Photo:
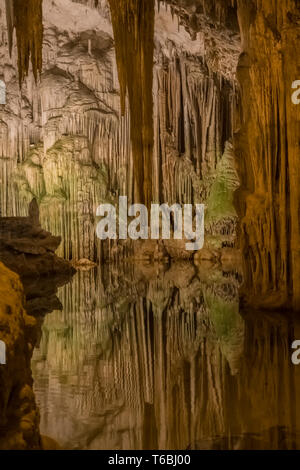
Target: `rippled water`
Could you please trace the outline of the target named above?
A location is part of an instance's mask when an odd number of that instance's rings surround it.
[[[240,314],[238,304],[238,275],[234,272],[223,272],[210,266],[195,267],[192,263],[184,262],[165,266],[141,265],[107,266],[95,270],[78,272],[71,283],[60,289],[59,296],[64,308],[63,312],[54,312],[45,318],[41,340],[32,360],[36,399],[41,412],[41,433],[54,439],[64,448],[85,449],[270,449],[300,448],[300,367],[293,366],[291,360],[291,345],[294,339],[300,339],[300,321],[288,315],[257,313]]]

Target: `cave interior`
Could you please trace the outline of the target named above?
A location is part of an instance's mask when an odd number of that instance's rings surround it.
[[[300,448],[300,414],[293,415],[295,397],[300,390],[300,376],[290,363],[291,338],[298,339],[300,302],[300,105],[293,103],[293,85],[300,76],[300,57],[294,51],[300,36],[300,5],[298,0],[62,0],[0,0],[0,341],[6,345],[6,362],[0,365],[0,449],[74,448],[78,449],[129,448],[147,449],[212,448]],[[120,196],[127,196],[129,204],[205,205],[204,247],[196,253],[187,251],[185,240],[99,240],[96,235],[97,207],[101,204],[117,205]],[[176,417],[173,410],[182,402],[184,406]],[[278,412],[282,399],[287,407]]]

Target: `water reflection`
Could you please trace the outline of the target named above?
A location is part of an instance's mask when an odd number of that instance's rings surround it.
[[[86,449],[258,449],[300,448],[300,421],[298,399],[300,388],[300,369],[291,364],[291,344],[294,339],[300,338],[300,323],[287,315],[248,314],[241,317],[238,308],[238,276],[233,272],[222,272],[210,266],[195,267],[192,263],[175,263],[170,266],[106,266],[98,270],[79,272],[70,284],[61,288],[59,296],[64,308],[63,312],[54,312],[45,318],[41,341],[32,361],[36,397],[41,415],[41,433],[55,439],[63,448]]]

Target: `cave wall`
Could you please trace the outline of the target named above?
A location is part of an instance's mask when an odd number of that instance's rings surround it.
[[[236,197],[236,202],[240,219],[240,238],[244,256],[245,290],[249,292],[247,302],[255,306],[259,303],[267,307],[291,307],[300,310],[300,184],[299,146],[300,118],[300,108],[292,103],[292,82],[299,78],[300,62],[299,56],[295,52],[295,47],[300,38],[300,17],[299,2],[292,0],[276,2],[269,0],[248,2],[240,0],[237,5],[242,38],[242,52],[238,67],[238,77],[241,88],[243,116],[243,124],[235,139],[237,160],[241,179],[241,188]]]
[[[120,189],[126,193],[124,177],[117,177],[125,163],[126,153],[120,159],[120,148],[127,146],[124,142],[127,130],[126,124],[119,126],[120,99],[117,90],[118,84],[111,25],[106,18],[108,5],[103,7],[103,15],[79,3],[73,12],[72,1],[43,2],[44,19],[43,74],[36,84],[32,73],[24,80],[21,91],[18,84],[18,64],[16,44],[12,51],[12,59],[8,55],[8,39],[4,12],[1,17],[2,38],[1,47],[1,74],[7,86],[7,105],[1,107],[1,166],[1,212],[3,216],[25,216],[27,212],[28,202],[35,196],[40,206],[41,224],[53,233],[63,236],[64,242],[59,253],[68,258],[97,258],[94,218],[98,204],[111,199],[110,188],[115,188],[121,178]]]
[[[0,23],[3,40],[0,47],[2,77],[7,85],[7,105],[0,109],[0,130],[1,180],[0,203],[2,216],[26,215],[27,207],[33,196],[39,201],[41,224],[54,235],[62,235],[63,241],[58,253],[68,258],[100,258],[101,252],[95,236],[95,215],[97,206],[103,202],[117,203],[119,193],[128,195],[129,202],[133,201],[136,193],[134,153],[131,148],[130,107],[128,102],[122,117],[118,72],[108,3],[103,0],[96,3],[84,0],[77,2],[75,9],[72,0],[43,1],[44,22],[43,67],[41,78],[36,84],[32,73],[26,78],[20,91],[18,81],[18,58],[16,44],[12,49],[12,59],[8,54],[8,35],[5,15],[2,14]],[[195,203],[207,200],[216,176],[216,168],[225,150],[227,140],[232,139],[237,103],[234,74],[239,53],[238,37],[223,25],[219,27],[214,56],[209,52],[213,33],[207,26],[203,33],[203,13],[199,13],[194,29],[188,28],[185,19],[185,10],[172,16],[170,6],[160,5],[155,14],[153,91],[154,95],[154,146],[152,158],[153,201]]]

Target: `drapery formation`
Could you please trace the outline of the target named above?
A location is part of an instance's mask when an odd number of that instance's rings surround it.
[[[126,93],[128,92],[130,108],[132,150],[133,154],[135,181],[135,200],[139,203],[144,203],[149,206],[152,201],[152,164],[153,142],[153,98],[152,94],[153,82],[154,27],[155,5],[154,0],[109,0],[113,25],[121,95],[121,104],[122,114],[125,114]]]
[[[42,0],[6,0],[6,6],[8,30],[8,36],[10,52],[11,52],[14,27],[16,31],[18,54],[19,79],[20,85],[28,73],[29,65],[31,58],[33,73],[36,80],[39,72],[41,74],[42,66],[42,53],[43,31],[42,4]]]

